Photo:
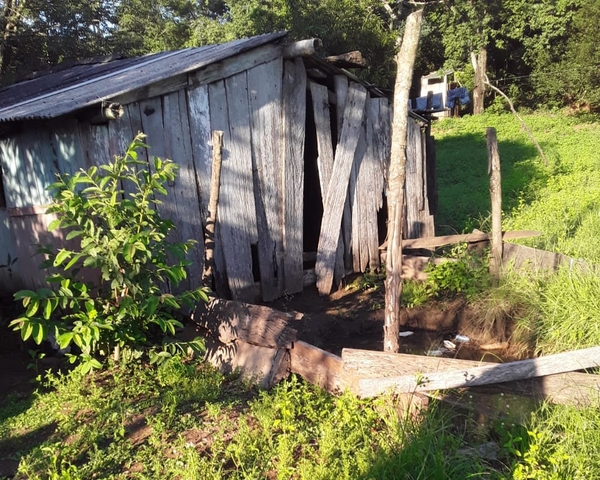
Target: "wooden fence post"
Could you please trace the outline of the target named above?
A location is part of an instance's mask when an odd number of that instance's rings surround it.
[[[205,230],[205,263],[202,278],[202,284],[206,287],[210,287],[214,263],[215,233],[215,228],[218,204],[220,182],[222,158],[223,135],[223,131],[213,131],[212,138],[213,153],[212,160],[212,167],[208,213]]]
[[[490,186],[492,219],[492,230],[491,243],[492,257],[490,263],[490,272],[496,279],[499,275],[502,261],[502,198],[501,181],[500,160],[497,141],[496,129],[489,126],[486,130],[488,157],[488,173],[490,176]]]

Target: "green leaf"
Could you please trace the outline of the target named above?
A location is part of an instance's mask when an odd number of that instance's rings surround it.
[[[70,240],[77,237],[82,235],[83,232],[80,230],[72,230],[74,231],[70,231],[66,236],[66,240]]]
[[[51,316],[53,311],[53,308],[52,301],[47,299],[45,301],[43,315],[44,319],[49,320]]]
[[[47,226],[48,231],[52,231],[59,227],[60,227],[61,221],[61,219],[54,219],[49,223],[48,228]]]
[[[56,267],[60,266],[64,261],[72,255],[72,252],[68,250],[62,249],[60,249],[55,259],[54,258],[53,266]]]
[[[39,298],[35,297],[31,299],[31,301],[27,307],[26,311],[26,315],[27,317],[31,317],[36,314],[39,308]]]
[[[42,324],[38,323],[35,323],[33,327],[33,333],[32,337],[36,343],[36,344],[40,345],[46,336],[46,334],[45,330],[46,330]]]
[[[16,300],[20,300],[26,298],[38,297],[37,296],[36,292],[29,290],[20,290],[14,294],[14,299]]]
[[[21,336],[23,341],[26,341],[31,335],[33,331],[33,325],[30,319],[24,319],[21,330]]]
[[[63,333],[56,338],[56,341],[61,349],[68,347],[72,340],[75,334],[74,332],[70,331]]]

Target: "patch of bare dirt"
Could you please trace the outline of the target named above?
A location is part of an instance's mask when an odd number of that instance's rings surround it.
[[[302,293],[272,302],[269,306],[285,311],[297,311],[306,314],[296,325],[299,339],[340,356],[343,348],[352,348],[381,351],[383,347],[383,331],[385,299],[383,286],[365,290],[349,287],[343,287],[329,296],[320,296],[315,286],[305,288]],[[443,346],[444,340],[454,342],[458,334],[469,339],[466,343],[456,342],[456,349],[444,354],[458,358],[491,361],[512,360],[516,356],[507,350],[511,327],[510,321],[496,318],[494,329],[486,328],[481,319],[482,312],[470,306],[462,299],[458,298],[450,301],[428,303],[427,305],[403,310],[401,331],[411,331],[412,335],[401,338],[401,353],[424,355],[438,350]]]

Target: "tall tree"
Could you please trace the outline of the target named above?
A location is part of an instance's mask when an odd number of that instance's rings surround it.
[[[411,86],[423,15],[423,9],[409,15],[406,22],[401,47],[395,58],[397,69],[394,93],[394,99],[392,129],[392,141],[387,193],[388,211],[388,243],[386,265],[384,339],[384,351],[399,352],[400,307],[402,288],[401,272],[402,268],[402,226],[404,218],[406,164],[406,147],[409,93]]]

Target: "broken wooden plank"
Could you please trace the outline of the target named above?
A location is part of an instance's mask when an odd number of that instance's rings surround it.
[[[402,242],[402,249],[426,249],[458,243],[465,242],[472,243],[490,240],[490,234],[484,233],[471,233],[466,234],[439,236],[426,238],[404,239]],[[525,230],[523,231],[513,231],[503,232],[503,240],[508,240],[540,236],[542,232]],[[386,242],[380,248],[381,249],[386,249]]]
[[[343,369],[356,377],[371,377],[378,376],[382,377],[407,375],[418,372],[423,374],[473,368],[490,364],[490,362],[483,362],[450,358],[401,354],[345,348],[342,352]],[[527,379],[477,387],[472,388],[477,391],[497,393],[501,392],[533,397],[540,400],[546,400],[554,403],[574,405],[590,405],[600,396],[600,375],[572,372],[568,372]]]
[[[366,89],[358,84],[353,83],[349,88],[340,140],[336,150],[332,177],[335,181],[328,190],[325,204],[317,253],[317,259],[315,269],[318,278],[317,285],[320,295],[329,294],[333,283],[334,270],[337,246],[339,238],[348,182],[356,148],[358,143],[364,113],[367,94]]]
[[[286,313],[267,307],[220,299],[212,299],[208,304],[200,303],[197,307],[192,319],[196,324],[209,331],[214,338],[225,344],[229,344],[237,340],[252,344],[271,348],[282,347],[291,348],[292,344],[296,339],[297,332],[289,323],[302,318],[302,314],[295,312]]]
[[[336,131],[337,129],[336,147],[339,142],[344,121],[344,113],[349,84],[348,77],[344,75],[334,75],[334,83],[336,102]],[[347,189],[345,195],[346,195],[342,220],[342,237],[344,245],[344,249],[343,256],[345,269],[352,269],[352,263],[351,240],[352,223],[351,214],[350,197]]]
[[[238,371],[243,379],[257,385],[265,390],[271,388],[282,379],[288,376],[290,368],[290,356],[287,348],[268,348],[251,344],[238,340],[230,344],[225,344],[208,338],[207,345],[206,359],[223,373],[228,374]]]
[[[341,358],[337,356],[305,342],[301,341],[296,341],[290,351],[291,365],[291,372],[301,375],[307,381],[322,388],[330,393],[341,392],[352,384],[352,376],[344,374],[342,370],[342,362]]]
[[[322,202],[324,205],[327,190],[330,184],[334,161],[334,156],[330,115],[329,92],[328,88],[314,82],[309,82],[311,92],[316,130],[318,155],[317,162],[321,190]],[[337,249],[334,276],[336,284],[340,283],[345,274],[343,255],[343,238],[340,236]]]
[[[283,194],[284,217],[283,222],[283,239],[284,257],[283,262],[284,288],[287,293],[292,294],[302,291],[303,287],[302,277],[303,267],[302,257],[303,245],[303,229],[304,217],[303,213],[304,181],[304,158],[307,78],[303,62],[300,57],[293,61],[286,61],[284,65],[283,83],[284,135]]]
[[[423,373],[416,370],[411,374],[387,377],[359,378],[356,393],[362,398],[377,396],[386,392],[401,393],[420,392],[494,384],[586,369],[600,366],[600,346],[585,349],[503,364],[488,364],[470,368],[441,372]],[[354,370],[348,370],[354,375]]]
[[[258,237],[258,258],[261,287],[261,294],[263,301],[271,301],[283,295],[284,288],[283,267],[283,194],[281,190],[283,170],[283,160],[282,91],[283,62],[281,56],[274,60],[256,67],[248,71],[248,91],[250,103],[252,135],[252,154]]]

